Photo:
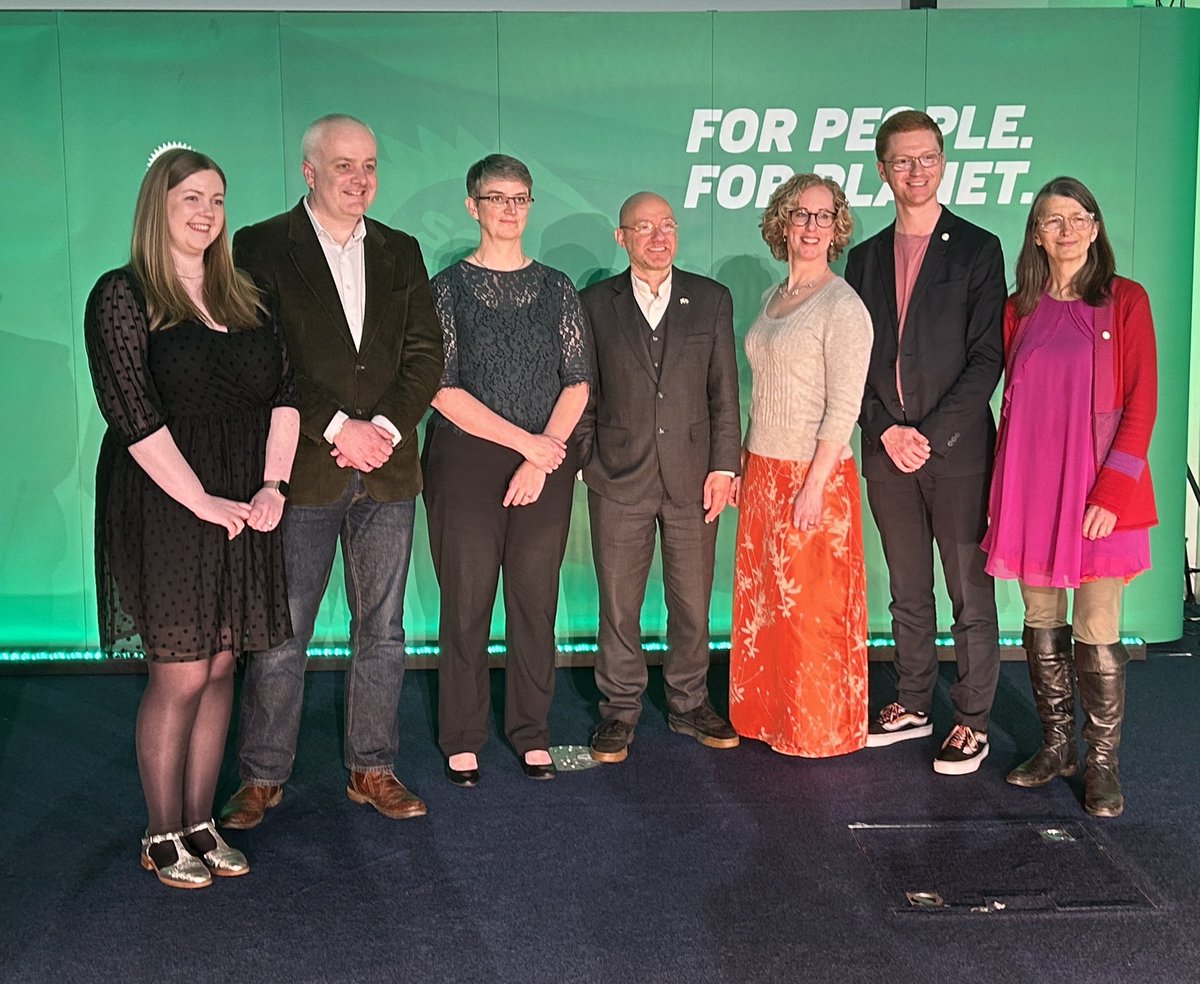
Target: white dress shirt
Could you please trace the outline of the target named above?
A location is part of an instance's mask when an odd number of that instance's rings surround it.
[[[366,284],[364,250],[365,222],[361,217],[348,239],[343,245],[325,229],[313,212],[306,197],[303,201],[305,210],[311,222],[326,259],[356,350],[361,347],[365,307]],[[349,416],[345,412],[338,410],[324,431],[323,436],[331,445]],[[399,444],[402,438],[395,426],[384,415],[374,415],[372,422],[387,429],[392,435],[393,446]]]

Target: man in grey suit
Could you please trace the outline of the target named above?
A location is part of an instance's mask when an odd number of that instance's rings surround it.
[[[715,749],[737,746],[737,733],[711,708],[705,683],[709,664],[709,614],[718,516],[728,502],[730,485],[740,465],[740,414],[730,292],[715,281],[673,268],[678,245],[676,220],[669,204],[659,195],[642,191],[624,202],[614,238],[629,253],[630,269],[580,292],[592,329],[594,383],[580,429],[600,610],[595,676],[601,694],[601,721],[591,739],[591,757],[605,763],[625,760],[640,713],[647,672],[641,644],[640,617],[657,529],[660,533],[669,649],[663,664],[670,728]]]

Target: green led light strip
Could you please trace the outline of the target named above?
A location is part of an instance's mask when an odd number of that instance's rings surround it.
[[[131,653],[110,657],[98,650],[47,650],[25,649],[0,651],[0,663],[77,663],[100,662],[110,658],[141,660],[141,654]],[[321,659],[349,658],[351,650],[346,646],[309,647],[308,658]],[[566,654],[581,654],[596,653],[598,646],[593,642],[566,642],[556,646],[558,652]],[[431,644],[406,646],[406,655],[426,657],[439,655],[439,646]],[[867,642],[868,648],[885,648],[894,646],[894,640],[889,636],[871,636]],[[665,652],[669,649],[665,642],[647,639],[643,644],[644,651],[655,653]],[[999,638],[999,646],[1006,648],[1021,648],[1021,637],[1005,636]],[[711,651],[726,652],[732,647],[728,638],[710,641],[709,647]],[[1123,636],[1120,641],[1123,645],[1144,646],[1146,640],[1135,636]],[[488,655],[503,655],[507,650],[502,642],[488,645]],[[940,636],[935,640],[938,647],[948,647],[954,645],[952,636]]]

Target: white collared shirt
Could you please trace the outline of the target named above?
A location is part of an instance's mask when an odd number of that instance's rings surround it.
[[[366,232],[365,220],[360,218],[346,243],[342,245],[322,226],[305,197],[303,203],[327,262],[356,349],[361,349],[366,290],[364,241]],[[331,420],[323,435],[328,442],[332,443],[349,417],[345,412],[339,410]],[[392,433],[393,447],[400,442],[401,436],[392,422],[382,415],[375,415],[371,421],[385,428]]]
[[[670,300],[672,283],[672,275],[670,271],[656,292],[652,290],[648,282],[644,281],[631,271],[631,277],[635,298],[651,329],[657,328],[663,317]]]

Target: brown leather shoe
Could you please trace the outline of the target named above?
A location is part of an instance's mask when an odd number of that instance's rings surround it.
[[[402,784],[390,770],[351,771],[347,792],[348,797],[355,803],[372,805],[381,814],[391,819],[404,819],[426,815],[426,804]]]
[[[231,829],[250,829],[260,825],[267,809],[275,807],[282,799],[283,790],[281,786],[273,785],[255,785],[243,783],[221,809],[219,819],[220,826]]]

